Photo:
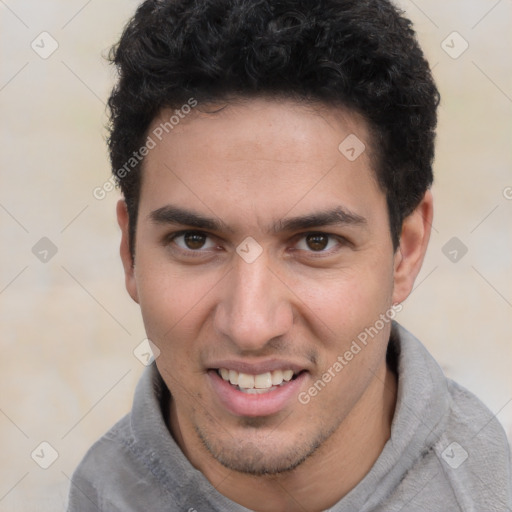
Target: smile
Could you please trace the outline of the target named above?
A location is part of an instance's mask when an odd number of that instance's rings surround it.
[[[298,368],[262,368],[258,370],[268,369],[261,373],[254,373],[255,368],[239,368],[239,370],[245,369],[245,371],[239,371],[223,366],[211,368],[207,373],[213,394],[214,402],[225,411],[236,416],[255,417],[267,416],[279,413],[283,410],[294,406],[298,394],[303,387],[309,371]],[[254,372],[249,374],[247,370]]]
[[[276,370],[255,375],[239,372],[235,370],[229,370],[225,368],[219,368],[218,373],[224,381],[228,382],[242,392],[250,394],[262,394],[277,389],[277,387],[282,386],[291,380],[295,377],[293,370],[289,369],[283,370]]]

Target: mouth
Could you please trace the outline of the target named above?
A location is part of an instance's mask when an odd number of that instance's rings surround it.
[[[264,394],[275,390],[285,385],[289,382],[297,378],[301,372],[296,373],[291,369],[279,370],[275,370],[255,375],[239,372],[225,368],[219,368],[216,373],[225,381],[230,383],[236,390],[249,394]]]
[[[297,402],[296,398],[303,384],[308,372],[299,368],[284,368],[269,369],[261,373],[240,371],[223,366],[209,369],[207,373],[216,403],[223,409],[236,416],[257,417],[275,414]]]

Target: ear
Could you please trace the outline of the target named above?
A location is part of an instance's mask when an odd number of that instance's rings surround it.
[[[116,209],[117,215],[117,220],[122,233],[120,248],[120,253],[125,275],[125,285],[129,294],[134,301],[138,303],[138,295],[135,274],[134,263],[130,252],[129,223],[129,216],[124,198],[118,201]]]
[[[402,302],[408,297],[413,287],[416,278],[421,268],[429,241],[431,231],[433,215],[433,198],[430,190],[427,190],[422,200],[412,213],[407,217],[403,221],[400,239],[400,244],[395,254],[394,269],[394,281],[393,302],[394,304]]]

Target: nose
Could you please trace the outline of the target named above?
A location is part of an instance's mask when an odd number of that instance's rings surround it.
[[[287,333],[293,324],[292,293],[276,274],[269,268],[267,259],[264,252],[255,262],[248,263],[241,258],[237,257],[233,268],[225,278],[221,292],[222,296],[216,308],[215,313],[214,325],[218,332],[227,337],[237,346],[240,351],[259,351],[270,341]]]

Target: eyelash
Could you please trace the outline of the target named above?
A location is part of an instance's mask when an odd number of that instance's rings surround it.
[[[176,245],[175,242],[176,239],[187,234],[198,235],[204,236],[208,239],[212,240],[214,237],[202,231],[196,230],[184,230],[164,236],[163,245],[167,247],[174,243],[174,247],[173,249],[188,257],[204,257],[206,251],[211,249],[185,249]],[[293,245],[297,245],[301,240],[305,240],[309,235],[320,235],[328,237],[328,245],[332,240],[336,240],[338,243],[338,247],[333,251],[336,252],[342,247],[350,244],[350,242],[342,236],[318,231],[311,231],[298,234],[293,238],[297,241]],[[333,249],[317,251],[298,249],[293,248],[293,251],[305,251],[310,257],[319,258],[332,255]]]

